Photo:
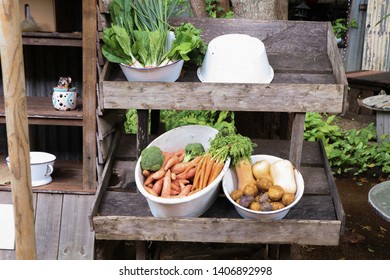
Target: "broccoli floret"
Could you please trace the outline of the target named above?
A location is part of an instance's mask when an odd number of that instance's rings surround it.
[[[200,143],[190,143],[186,145],[184,150],[185,152],[183,162],[188,162],[195,158],[196,157],[203,154],[205,151],[204,146]]]
[[[156,146],[151,146],[149,147],[144,149],[141,153],[141,161],[140,163],[143,170],[155,171],[159,170],[162,166],[164,161],[164,156],[160,148]]]

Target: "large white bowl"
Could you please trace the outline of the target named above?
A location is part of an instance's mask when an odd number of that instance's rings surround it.
[[[203,82],[246,83],[270,83],[274,76],[274,72],[269,63],[265,48],[263,42],[257,38],[244,34],[226,34],[215,38],[209,43],[207,51],[201,67],[198,68],[197,73],[199,79]]]
[[[179,78],[184,62],[183,60],[179,60],[164,66],[148,68],[138,68],[123,64],[119,64],[127,80],[135,82],[135,81],[144,82],[175,82]]]
[[[222,184],[223,190],[225,195],[228,199],[234,206],[237,212],[244,218],[250,219],[267,220],[278,220],[284,218],[290,210],[293,207],[297,204],[302,197],[304,192],[304,181],[302,176],[300,172],[296,169],[294,169],[296,183],[297,185],[297,190],[295,196],[295,201],[291,204],[282,209],[273,211],[255,211],[244,207],[235,202],[230,196],[230,194],[233,190],[237,188],[237,176],[234,168],[230,168],[227,172],[223,179]],[[267,160],[272,163],[282,158],[268,155],[252,155],[251,158],[253,164],[258,161],[263,160]]]
[[[53,181],[51,175],[54,170],[54,164],[56,159],[55,155],[49,153],[36,151],[30,151],[30,168],[32,184],[32,187],[42,186],[48,184]],[[7,156],[6,161],[8,166],[10,167],[10,158]]]
[[[181,198],[163,198],[154,196],[145,191],[143,186],[144,178],[140,164],[141,156],[137,162],[135,170],[135,179],[138,190],[146,199],[153,216],[158,217],[199,217],[211,207],[217,197],[221,180],[229,168],[230,162],[230,158],[226,161],[223,169],[217,178],[209,185],[202,190],[189,196]],[[219,131],[211,127],[198,125],[190,125],[176,128],[169,131],[163,134],[150,143],[147,147],[154,145],[165,151],[172,152],[182,149],[189,143],[193,143],[197,142],[202,144],[206,150],[210,147],[210,142]]]

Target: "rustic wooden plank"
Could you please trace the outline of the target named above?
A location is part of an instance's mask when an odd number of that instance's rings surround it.
[[[96,4],[96,0],[86,0],[82,2],[82,13],[83,17],[82,24],[83,35],[82,39],[83,55],[83,107],[84,112],[83,121],[83,187],[86,189],[96,189],[96,177],[97,173],[96,168],[96,159],[97,155],[96,148],[96,94],[97,73],[96,66],[97,60],[96,45],[97,39]]]
[[[59,125],[68,125],[70,124],[78,126],[82,126],[83,113],[81,104],[78,105],[78,110],[64,111],[55,110],[51,101],[51,97],[47,97],[29,96],[27,99],[27,115],[30,124],[45,124],[50,125],[54,124]],[[5,123],[5,111],[4,100],[3,96],[0,96],[0,123]]]
[[[65,39],[45,38],[37,38],[23,37],[23,45],[28,45],[49,46],[60,46],[58,45],[69,47],[81,47],[83,42],[79,39]]]
[[[16,259],[21,260],[32,260],[36,259],[36,245],[34,225],[34,216],[31,186],[30,157],[30,148],[28,130],[26,87],[24,72],[24,66],[22,42],[18,6],[10,1],[3,1],[0,7],[0,54],[5,104],[7,137],[8,143],[12,143],[8,148],[10,160],[11,182],[13,186],[12,192],[14,211]]]
[[[59,249],[58,260],[92,260],[94,256],[94,233],[90,228],[88,220],[88,211],[92,204],[94,196],[90,195],[65,195],[63,202],[63,209],[61,221],[61,225]]]
[[[332,65],[333,72],[335,76],[336,82],[336,83],[344,85],[342,92],[344,97],[343,100],[343,109],[341,113],[344,114],[346,111],[348,107],[347,98],[348,88],[348,84],[344,69],[342,60],[338,49],[337,44],[334,38],[334,33],[330,22],[328,22],[327,42],[327,46],[328,56]]]
[[[124,82],[122,83],[107,81],[103,82],[104,96],[104,108],[109,109],[127,109],[131,108],[140,109],[219,110],[243,111],[286,112],[304,112],[308,111],[317,112],[321,112],[338,113],[342,112],[343,89],[343,85],[299,84],[295,85],[289,84],[236,84],[222,83],[217,85],[206,83],[163,83],[157,82],[152,85],[150,83],[134,82]],[[139,97],[142,92],[142,98]],[[276,98],[278,96],[283,98]]]
[[[301,54],[302,58],[309,53],[326,53],[326,43],[328,23],[324,22],[282,21],[284,20],[269,21],[246,19],[231,19],[193,18],[185,18],[185,21],[191,22],[197,27],[203,30],[202,37],[207,44],[214,38],[221,35],[231,33],[243,33],[258,38],[264,42],[266,49],[270,53],[292,53]],[[184,21],[182,18],[172,19],[172,25],[177,25]]]
[[[291,161],[295,168],[299,169],[301,164],[302,156],[303,136],[304,130],[305,114],[303,113],[297,113],[294,115],[293,122],[292,133],[290,147],[289,156],[289,160]]]
[[[89,221],[92,228],[92,217],[96,215],[103,196],[110,178],[112,171],[112,167],[115,161],[115,156],[114,156],[118,148],[120,139],[120,131],[117,131],[114,136],[113,138],[111,147],[108,154],[108,159],[104,166],[103,170],[99,179],[99,183],[96,195],[91,205],[92,205],[89,213],[88,214]]]
[[[313,220],[309,221],[305,220],[284,220],[268,222],[240,219],[205,219],[201,218],[193,219],[159,219],[148,217],[100,217],[98,216],[94,218],[96,234],[96,239],[123,240],[142,240],[198,242],[241,243],[292,244],[337,246],[339,243],[340,221],[335,221]],[[213,228],[213,232],[218,232],[218,234],[212,234],[204,228]]]
[[[325,174],[327,175],[327,181],[333,201],[336,215],[338,220],[341,221],[341,228],[340,233],[343,234],[345,229],[345,221],[346,217],[339,193],[338,192],[337,188],[332,172],[329,161],[328,160],[326,156],[326,152],[324,146],[322,142],[320,142],[321,146],[320,144],[321,151],[323,155],[324,161]]]
[[[52,175],[53,181],[49,184],[32,188],[33,192],[42,192],[65,193],[83,193],[90,194],[95,192],[95,190],[87,190],[83,189],[82,184],[83,180],[82,175],[82,162],[78,161],[56,160],[54,167],[54,171]],[[12,187],[12,185],[8,185],[4,186],[0,186],[0,190],[10,190]]]
[[[56,260],[58,253],[59,238],[61,218],[62,208],[63,195],[55,194],[49,194],[40,193],[38,196],[38,203],[36,209],[35,230],[36,234],[37,246],[37,258],[41,260]]]

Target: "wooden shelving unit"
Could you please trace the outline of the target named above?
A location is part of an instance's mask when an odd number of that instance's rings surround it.
[[[23,45],[28,45],[51,46],[55,46],[76,47],[82,47],[82,33],[76,32],[78,33],[59,33],[55,32],[51,33],[47,32],[26,32],[22,34],[22,39]]]
[[[54,185],[56,186],[46,188],[59,191],[60,187],[64,193],[70,190],[77,192],[90,192],[96,190],[96,90],[96,35],[97,31],[96,22],[96,1],[93,0],[89,1],[77,2],[82,10],[82,29],[85,32],[22,32],[22,43],[24,46],[53,47],[82,48],[82,61],[80,61],[83,70],[82,77],[82,100],[80,97],[77,110],[67,111],[61,111],[55,110],[52,103],[50,92],[45,93],[45,96],[32,96],[28,93],[27,100],[27,115],[29,125],[42,125],[82,127],[83,131],[83,149],[82,162],[77,164],[78,174],[69,172],[67,177],[69,185],[61,183],[57,185],[53,182],[48,185]],[[6,123],[4,97],[0,95],[0,123]],[[58,76],[64,75],[61,71]],[[70,60],[70,63],[75,63]]]
[[[27,116],[29,120],[29,124],[38,125],[50,125],[73,126],[83,126],[83,117],[82,104],[79,104],[77,110],[67,111],[59,111],[54,109],[52,102],[51,97],[36,97],[29,96],[27,99]],[[5,123],[4,99],[1,95],[0,100],[0,123]]]

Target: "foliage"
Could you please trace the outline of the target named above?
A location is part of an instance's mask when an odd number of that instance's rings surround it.
[[[205,0],[206,4],[206,11],[210,18],[217,18],[217,16],[218,14],[220,18],[233,18],[234,13],[231,11],[226,11],[221,7],[219,6],[220,0]]]
[[[183,110],[179,111],[173,110],[162,110],[160,113],[160,118],[161,122],[165,124],[165,130],[167,131],[180,126],[189,125],[207,125],[215,128],[219,130],[224,127],[230,127],[234,128],[234,113],[229,111],[218,111],[196,110]],[[127,111],[126,120],[124,124],[125,134],[137,134],[137,114],[135,109],[131,109]]]
[[[168,130],[181,126],[186,125],[207,125],[215,128],[219,130],[223,127],[230,126],[234,126],[234,113],[229,111],[221,111],[209,110],[211,111],[203,110],[165,110],[161,112],[161,120],[165,125],[165,129]]]
[[[338,118],[334,115],[328,115],[316,113],[306,113],[304,139],[308,141],[313,141],[322,140],[328,158],[333,171],[337,174],[344,174],[352,172],[356,175],[360,175],[375,168],[379,168],[384,173],[390,174],[390,141],[384,141],[378,145],[376,141],[376,129],[373,123],[360,130],[352,129],[348,130],[344,130],[334,123]]]
[[[346,33],[347,32],[349,28],[358,28],[358,25],[355,19],[353,19],[349,22],[344,18],[338,18],[332,23],[332,27],[336,38],[344,38]]]

